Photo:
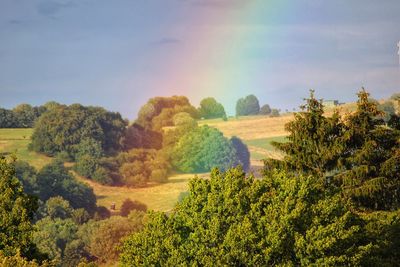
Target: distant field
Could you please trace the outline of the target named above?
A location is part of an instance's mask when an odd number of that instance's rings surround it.
[[[228,121],[223,121],[222,119],[206,120],[199,121],[199,125],[208,125],[216,128],[220,130],[225,136],[229,137],[236,136],[244,140],[250,140],[274,137],[279,136],[283,136],[287,134],[287,133],[284,127],[286,123],[292,120],[294,115],[289,114],[278,117],[258,116],[250,116],[235,118],[229,118]]]
[[[182,192],[186,192],[188,188],[188,181],[196,175],[193,174],[180,174],[169,177],[169,182],[162,184],[158,184],[142,188],[115,187],[102,185],[93,182],[80,176],[76,175],[77,179],[90,185],[93,189],[97,197],[97,204],[109,208],[113,202],[116,204],[116,212],[118,212],[121,205],[125,199],[129,198],[132,200],[137,200],[147,205],[148,209],[160,211],[168,211],[172,209],[178,201],[179,196]],[[209,174],[202,174],[198,177],[207,177]]]
[[[20,161],[21,160],[26,161],[36,168],[39,169],[51,161],[51,158],[28,150],[28,146],[33,130],[34,129],[0,129],[0,154],[9,154],[14,153]]]

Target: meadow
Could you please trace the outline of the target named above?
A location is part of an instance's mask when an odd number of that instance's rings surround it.
[[[34,129],[0,129],[0,154],[7,155],[14,154],[18,160],[26,161],[37,169],[39,169],[50,162],[51,158],[41,154],[31,151],[29,151],[28,147],[33,130]]]
[[[278,158],[283,156],[274,149],[270,143],[272,141],[284,141],[286,132],[283,126],[293,118],[291,114],[278,117],[254,116],[231,118],[226,122],[221,119],[207,120],[200,121],[199,124],[217,128],[227,137],[237,136],[243,140],[248,146],[251,157],[252,171],[257,177],[262,164],[262,159],[269,157]],[[117,212],[123,201],[128,198],[140,201],[147,205],[149,209],[161,211],[168,211],[172,209],[178,200],[180,194],[187,191],[188,181],[196,175],[194,174],[174,174],[170,176],[167,183],[158,184],[154,184],[141,188],[117,187],[101,185],[85,178],[74,173],[75,177],[79,180],[90,185],[93,189],[97,197],[97,204],[108,208],[115,202]],[[0,129],[0,153],[5,154],[9,154],[14,153],[19,160],[27,161],[36,168],[39,169],[51,161],[51,158],[35,152],[28,150],[28,146],[33,129]],[[199,177],[207,177],[207,174],[200,174]]]

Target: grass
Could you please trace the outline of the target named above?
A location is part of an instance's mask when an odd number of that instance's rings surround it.
[[[285,129],[285,124],[293,119],[293,114],[287,114],[279,117],[257,116],[250,116],[235,118],[229,118],[228,121],[223,121],[222,119],[204,120],[199,121],[199,125],[209,125],[210,127],[214,127],[220,130],[225,136],[229,138],[233,136],[236,136],[246,141],[249,140],[268,138],[279,136],[285,136],[287,133]]]
[[[179,196],[182,192],[186,192],[188,189],[188,181],[196,175],[192,174],[177,174],[170,177],[168,183],[149,185],[151,186],[140,188],[115,187],[97,184],[97,183],[75,174],[78,180],[88,184],[92,187],[97,198],[97,204],[109,208],[113,202],[116,204],[116,213],[118,213],[123,201],[128,198],[132,200],[137,200],[147,205],[148,209],[160,211],[170,211],[178,201]],[[198,177],[207,177],[209,174],[202,174]]]
[[[270,145],[269,141],[283,141],[286,133],[283,125],[292,119],[292,114],[279,117],[271,118],[264,116],[253,116],[234,118],[229,118],[228,122],[221,119],[209,120],[203,120],[198,123],[201,125],[209,124],[209,126],[218,128],[226,137],[236,136],[242,139],[248,145],[251,156],[251,162],[254,172],[258,171],[262,166],[262,159],[269,157],[279,158],[280,156]],[[159,184],[154,184],[144,188],[113,187],[98,184],[86,178],[74,174],[77,179],[88,184],[92,187],[97,198],[97,204],[109,208],[113,202],[116,204],[116,213],[125,199],[137,200],[147,205],[148,209],[160,211],[169,211],[174,207],[178,200],[180,194],[188,190],[188,183],[189,179],[193,178],[195,174],[180,174],[172,175],[167,183]],[[0,129],[0,153],[15,153],[18,159],[26,161],[38,169],[52,160],[50,158],[27,149],[33,129]],[[199,177],[207,177],[209,174],[203,174]]]
[[[261,148],[271,152],[275,152],[277,150],[272,146],[271,142],[286,142],[286,136],[278,136],[274,137],[264,138],[259,139],[247,140],[244,141],[246,145]]]
[[[51,158],[35,152],[28,150],[28,147],[33,130],[34,129],[0,129],[0,154],[6,155],[11,154],[15,154],[18,160],[26,161],[37,169],[39,169],[50,162]]]

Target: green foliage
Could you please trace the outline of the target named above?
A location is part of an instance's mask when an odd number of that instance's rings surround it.
[[[173,119],[174,115],[181,112],[185,112],[190,114],[194,118],[199,118],[198,110],[192,106],[187,98],[183,96],[173,96],[171,97],[159,97],[151,98],[140,110],[136,122],[143,127],[150,130],[159,131],[166,126],[173,126]]]
[[[146,129],[142,126],[136,123],[135,123],[128,127],[124,136],[121,141],[123,145],[124,150],[128,150],[136,148],[153,149],[161,149],[162,145],[162,133],[148,129]]]
[[[37,185],[37,174],[35,168],[31,166],[26,162],[22,161],[16,161],[14,164],[15,169],[16,173],[16,176],[22,184],[24,189],[24,192],[30,195],[39,195],[39,189]]]
[[[338,113],[336,112],[329,118],[324,116],[322,100],[317,100],[314,96],[314,92],[311,91],[310,99],[306,99],[306,104],[302,106],[303,112],[295,113],[293,121],[289,122],[285,127],[289,134],[287,138],[287,142],[283,143],[273,142],[274,145],[285,154],[283,161],[269,160],[266,161],[266,170],[278,167],[284,167],[288,170],[295,170],[316,175],[320,177],[337,168],[338,160],[344,148],[340,136],[342,136],[344,130]]]
[[[43,213],[42,216],[45,217],[49,217],[50,219],[54,219],[58,218],[63,219],[71,218],[73,213],[73,210],[68,201],[59,196],[55,197],[53,197],[48,199],[45,204],[43,209]]]
[[[224,107],[213,98],[209,97],[202,100],[201,100],[199,109],[198,109],[200,117],[204,118],[205,119],[222,118],[225,116],[226,118],[226,115]]]
[[[379,117],[383,114],[378,108],[376,103],[368,101],[369,94],[363,90],[358,95],[357,110],[346,118],[346,133],[342,142],[346,144],[346,150],[342,157],[343,170],[336,177],[341,183],[345,194],[350,197],[360,206],[372,209],[388,210],[395,209],[400,207],[400,174],[399,170],[400,158],[400,131],[386,126],[384,122]]]
[[[253,95],[249,95],[244,98],[241,98],[237,101],[236,106],[236,116],[242,116],[255,115],[259,114],[260,110],[259,102],[256,96]]]
[[[385,122],[388,122],[393,114],[394,116],[396,112],[393,102],[389,101],[387,101],[383,103],[379,105],[378,104],[378,109],[383,112],[383,118]]]
[[[124,200],[124,201],[121,206],[120,211],[120,215],[124,217],[127,217],[130,213],[133,210],[146,212],[147,210],[147,206],[144,204],[138,201],[137,200],[133,201],[128,198],[129,199]]]
[[[161,151],[150,149],[133,149],[129,151],[118,154],[117,160],[119,168],[119,172],[121,176],[121,183],[130,186],[144,186],[150,181],[162,182],[166,181],[169,168],[169,163],[167,158],[165,154]],[[162,178],[161,174],[166,174]]]
[[[18,128],[18,122],[13,111],[1,108],[0,109],[0,128]]]
[[[381,118],[383,113],[378,109],[377,103],[371,101],[368,93],[363,90],[358,94],[357,110],[342,119],[336,111],[331,117],[324,117],[322,103],[314,98],[313,92],[304,107],[305,111],[295,114],[295,119],[286,126],[289,135],[287,143],[275,143],[276,147],[285,153],[284,161],[266,160],[266,173],[275,168],[280,168],[314,174],[324,179],[320,182],[337,182],[342,188],[344,194],[350,198],[361,208],[384,210],[396,209],[400,207],[400,174],[399,170],[400,158],[400,145],[398,141],[400,137],[400,131],[390,125],[396,125],[397,116],[393,115],[387,126]]]
[[[189,183],[190,192],[176,208],[174,213],[169,216],[162,213],[151,213],[148,221],[143,230],[129,237],[124,243],[120,260],[123,266],[184,266],[188,265],[203,266],[213,265],[218,266],[360,266],[371,252],[372,246],[362,238],[365,231],[362,221],[357,214],[351,213],[351,207],[341,199],[339,194],[320,188],[313,177],[289,177],[284,173],[276,173],[259,181],[247,176],[238,168],[224,173],[214,170],[209,180],[196,178]]]
[[[260,114],[263,115],[270,115],[272,111],[269,105],[267,104],[263,105],[260,109]]]
[[[35,151],[44,153],[48,155],[55,155],[59,152],[66,151],[70,156],[75,157],[76,153],[78,152],[81,140],[92,139],[99,143],[105,154],[112,154],[121,149],[120,140],[125,132],[126,123],[121,117],[119,113],[108,112],[102,108],[96,107],[85,107],[78,104],[67,106],[60,106],[50,110],[42,115],[36,123],[32,138],[31,148]]]
[[[50,217],[46,217],[38,221],[35,225],[36,229],[33,235],[33,239],[40,252],[46,254],[51,259],[57,261],[61,266],[63,262],[74,260],[78,263],[82,255],[77,254],[73,255],[69,254],[68,256],[72,256],[73,259],[67,259],[66,251],[70,249],[72,241],[78,238],[77,234],[78,226],[74,223],[72,219],[62,219],[58,218],[52,219]]]
[[[225,170],[234,165],[240,160],[237,157],[237,152],[231,142],[226,138],[217,129],[206,126],[198,127],[182,136],[174,146],[171,157],[173,166],[180,171],[189,173],[198,172],[209,172],[213,167],[217,166]]]
[[[25,258],[21,256],[19,252],[15,255],[11,256],[5,256],[1,250],[0,252],[0,266],[9,267],[9,266],[18,267],[51,267],[56,265],[52,262],[44,262],[40,264],[38,262],[34,260],[30,261]]]
[[[17,180],[14,164],[3,157],[0,157],[0,241],[0,251],[6,256],[16,255],[18,251],[24,256],[34,257],[34,246],[31,240],[32,234],[32,228],[31,221],[33,218],[34,213],[38,207],[36,198],[27,196],[24,192],[22,184]]]
[[[54,160],[53,162],[47,165],[40,170],[37,175],[37,186],[39,190],[39,198],[44,201],[45,201],[52,197],[60,196],[69,202],[74,209],[81,208],[86,209],[90,213],[94,213],[96,206],[96,198],[93,192],[93,189],[87,185],[77,181],[74,178],[63,165],[62,161]]]

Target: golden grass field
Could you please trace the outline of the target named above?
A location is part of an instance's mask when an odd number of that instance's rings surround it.
[[[292,119],[293,115],[284,115],[280,117],[271,118],[264,116],[254,116],[235,118],[230,119],[225,122],[220,119],[212,120],[204,120],[199,122],[200,126],[206,124],[212,127],[216,127],[228,137],[235,136],[239,137],[248,145],[251,155],[252,171],[256,172],[262,165],[262,159],[268,157],[280,157],[281,155],[273,149],[269,142],[272,141],[283,141],[286,134],[284,125]],[[187,191],[188,181],[196,175],[192,174],[178,174],[172,175],[167,183],[150,185],[150,186],[143,188],[114,187],[101,185],[83,177],[74,174],[77,179],[90,185],[93,189],[97,197],[98,204],[109,208],[115,201],[117,210],[125,199],[137,200],[146,204],[149,209],[161,211],[169,211],[175,206],[181,193]],[[0,152],[5,154],[14,153],[18,159],[26,161],[38,169],[51,161],[51,158],[45,156],[28,150],[28,146],[33,129],[0,129]],[[207,174],[203,174],[199,177],[207,177]]]

